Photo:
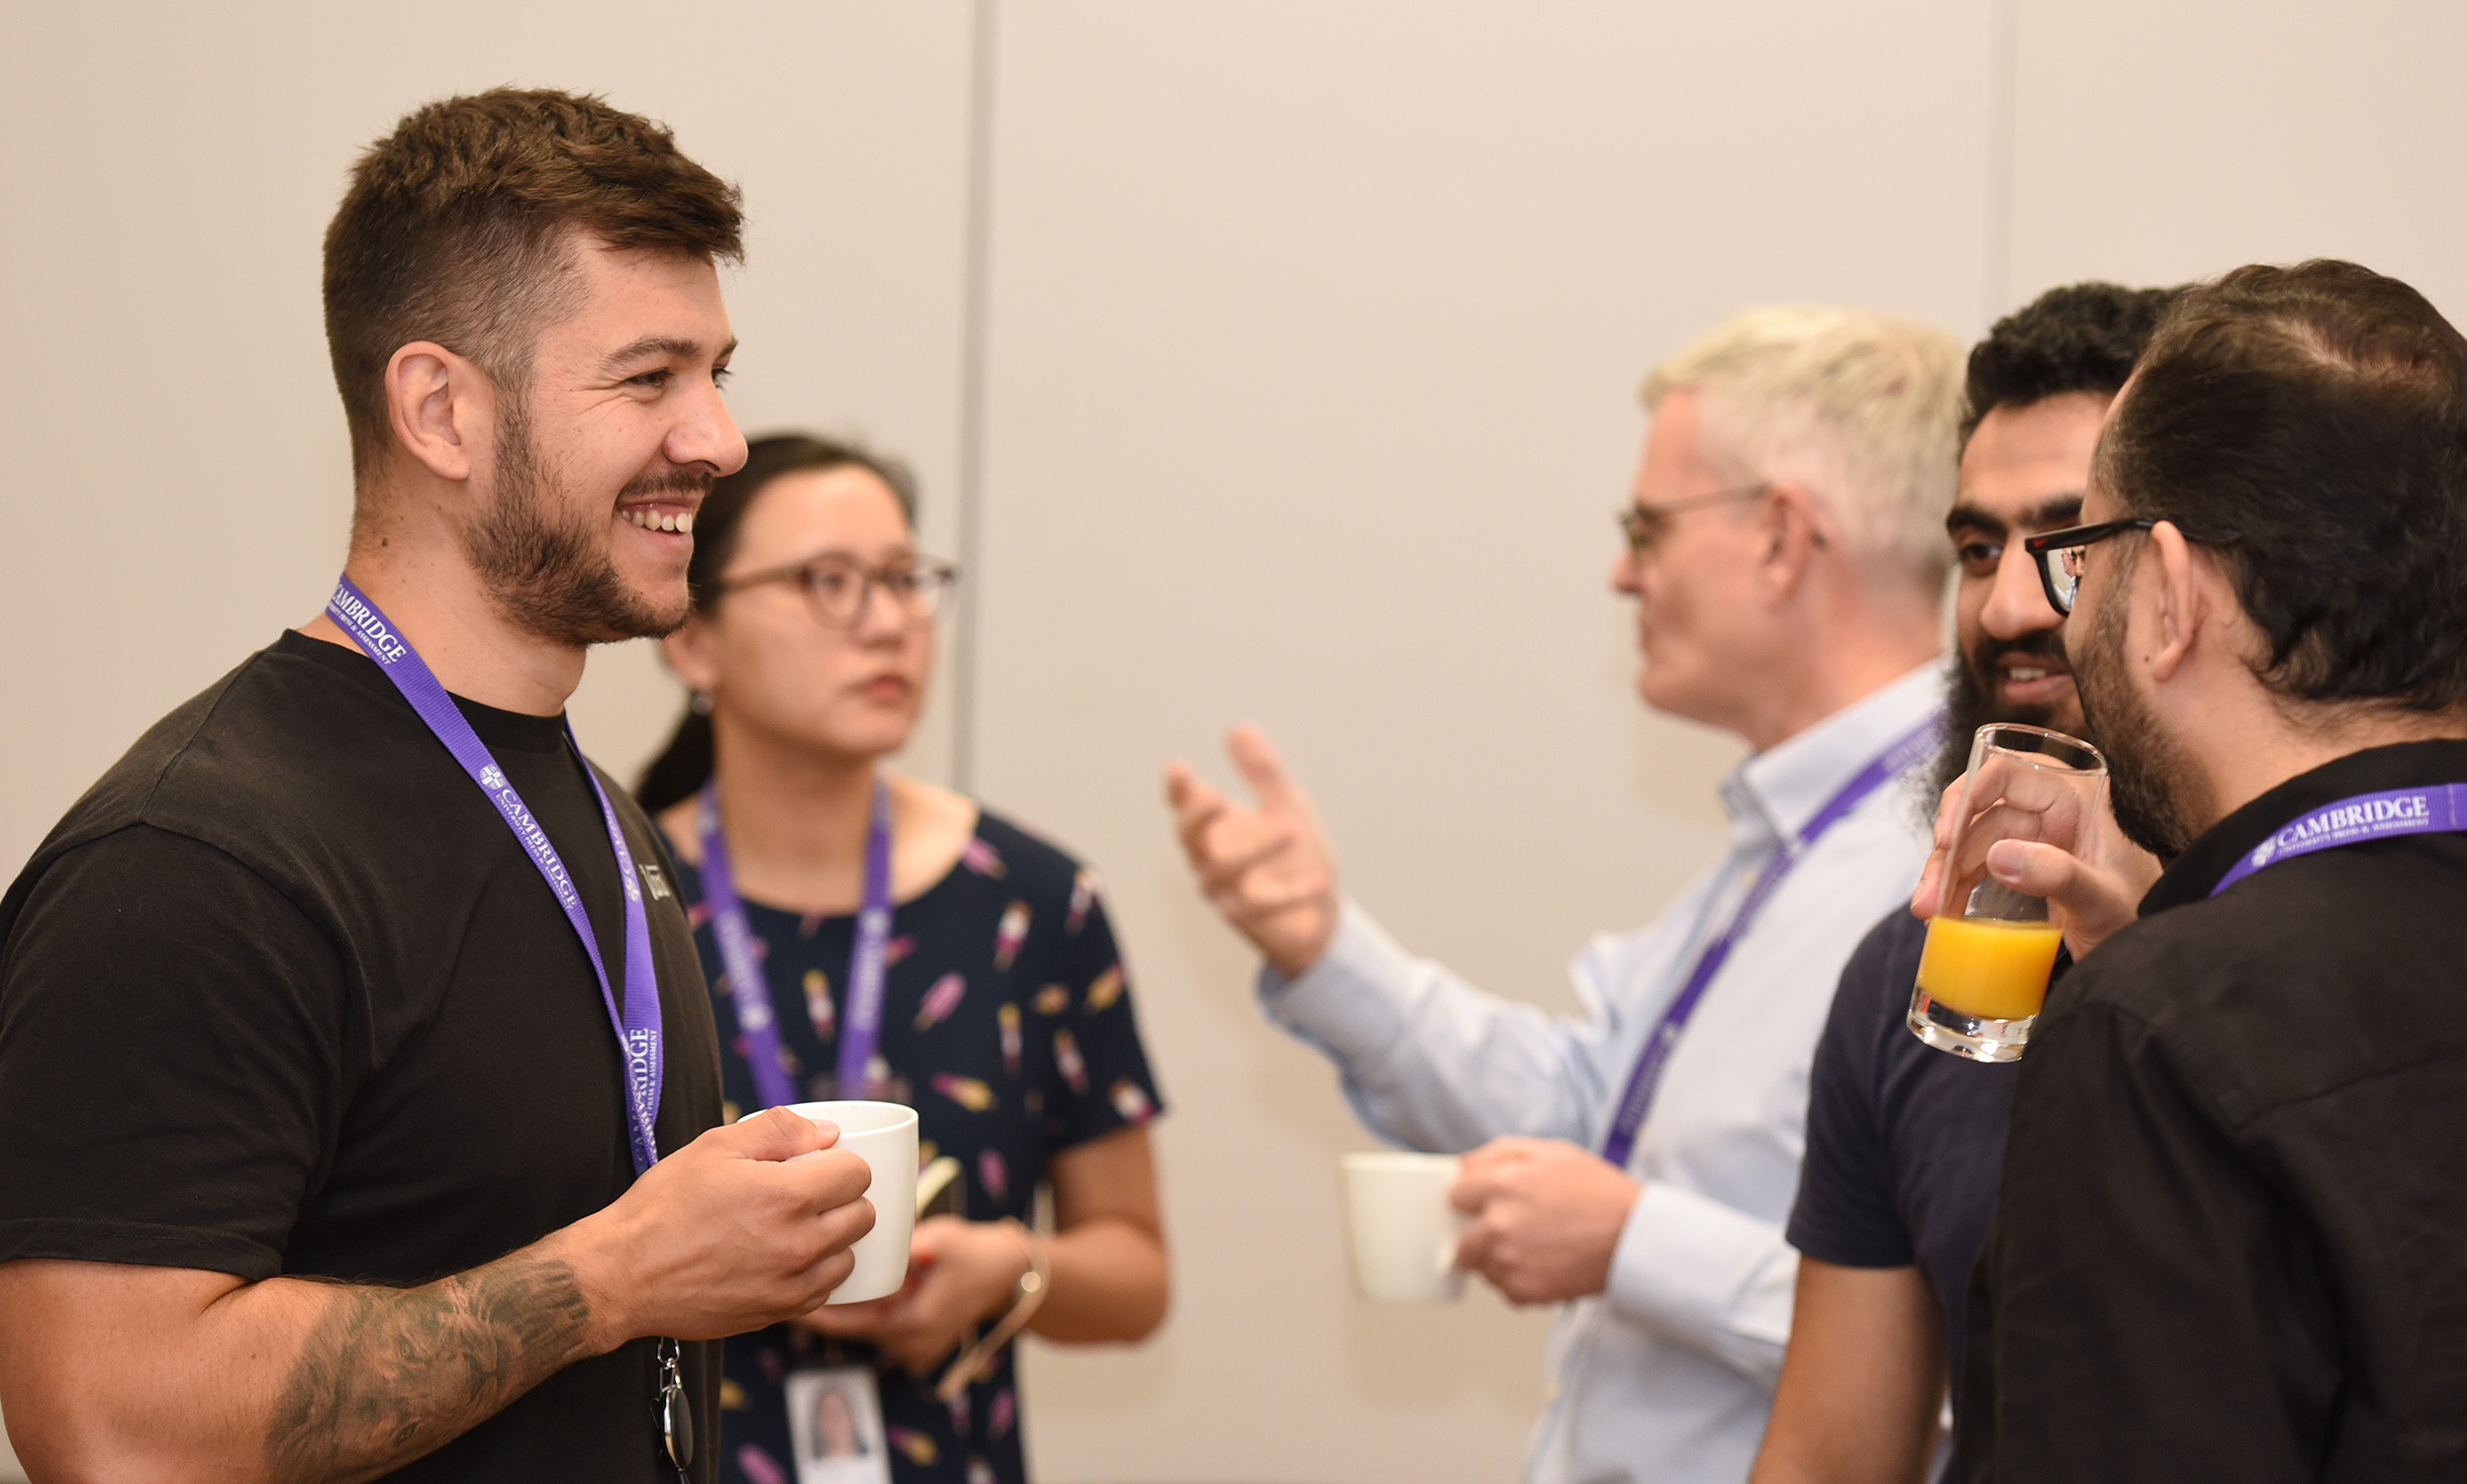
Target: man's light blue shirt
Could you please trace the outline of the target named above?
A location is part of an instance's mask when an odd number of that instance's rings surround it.
[[[1873,791],[1800,857],[1710,983],[1672,1054],[1627,1170],[1645,1184],[1616,1248],[1606,1293],[1565,1305],[1551,1345],[1552,1402],[1537,1432],[1529,1472],[1534,1484],[1745,1480],[1764,1431],[1791,1316],[1797,1256],[1782,1239],[1803,1148],[1809,1066],[1843,964],[1876,919],[1907,900],[1926,853],[1931,811],[1918,793],[1920,770]],[[1402,949],[1351,902],[1328,953],[1293,980],[1264,968],[1259,985],[1266,1012],[1338,1063],[1350,1102],[1372,1130],[1412,1149],[1460,1153],[1506,1134],[1568,1140],[1599,1151],[1616,1101],[1660,1015],[1765,865],[1850,779],[1939,706],[1943,672],[1931,663],[1741,764],[1720,786],[1733,833],[1729,853],[1650,928],[1588,941],[1569,970],[1584,1015],[1569,1021],[1483,991]]]

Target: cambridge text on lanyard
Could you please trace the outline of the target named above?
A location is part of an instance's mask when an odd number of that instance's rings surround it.
[[[641,888],[617,816],[595,773],[583,765],[604,816],[624,890],[624,988],[621,1002],[613,988],[585,903],[551,841],[434,674],[385,615],[346,576],[339,579],[327,612],[379,667],[499,811],[556,897],[593,967],[619,1046],[626,1084],[630,1152],[638,1175],[659,1159],[655,1131],[662,1090],[662,1014]],[[567,721],[568,743],[581,758]]]
[[[1614,1166],[1625,1168],[1671,1054],[1690,1016],[1726,960],[1792,868],[1825,833],[1876,789],[1937,752],[1945,718],[1940,711],[1898,738],[1857,773],[1812,816],[1796,834],[1783,840],[1720,934],[1709,943],[1647,1041],[1620,1099],[1604,1141],[1603,1158]]]
[[[2305,813],[2273,834],[2234,865],[2209,893],[2214,897],[2244,879],[2277,862],[2325,850],[2402,835],[2467,831],[2467,784],[2442,784],[2354,795]]]
[[[434,674],[378,606],[345,576],[339,578],[326,612],[382,671],[497,809],[555,895],[594,969],[618,1043],[625,1078],[629,1149],[637,1177],[659,1159],[655,1128],[663,1086],[663,1022],[641,886],[618,818],[595,773],[584,763],[614,849],[624,893],[624,993],[620,1002],[612,986],[586,907],[554,845]],[[691,1465],[694,1450],[692,1416],[682,1383],[681,1348],[675,1339],[661,1338],[656,1345],[655,1414],[669,1459],[682,1477]],[[581,762],[569,719],[566,739]]]
[[[776,1016],[743,902],[736,891],[720,817],[716,778],[701,791],[699,810],[704,894],[760,1104],[768,1108],[802,1100],[785,1067]],[[880,1037],[889,934],[893,919],[891,799],[887,786],[878,776],[873,788],[862,900],[857,920],[838,1042],[836,1095],[842,1098],[870,1096],[875,1091],[872,1065]]]

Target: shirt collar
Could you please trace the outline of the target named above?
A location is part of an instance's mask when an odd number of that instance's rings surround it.
[[[1941,662],[1931,661],[1785,740],[1743,761],[1720,785],[1721,801],[1736,831],[1776,840],[1792,838],[1862,769],[1942,706],[1945,677]]]
[[[2140,902],[2141,917],[2207,898],[2237,861],[2299,816],[2356,794],[2426,785],[2467,781],[2467,742],[2443,739],[2388,745],[2351,753],[2285,781],[2230,814],[2197,839],[2162,874]]]

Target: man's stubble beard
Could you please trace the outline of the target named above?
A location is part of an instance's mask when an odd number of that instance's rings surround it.
[[[2186,803],[2199,797],[2205,785],[2176,740],[2166,732],[2127,676],[2125,589],[2133,571],[2134,555],[2122,559],[2080,646],[2071,650],[2076,690],[2087,723],[2109,761],[2111,807],[2121,830],[2135,844],[2166,861],[2182,854],[2196,835],[2183,810]]]
[[[669,634],[682,625],[691,607],[681,583],[673,604],[655,606],[629,589],[617,570],[607,544],[614,509],[596,517],[568,497],[534,443],[525,406],[511,398],[495,443],[495,498],[488,510],[464,530],[463,549],[497,609],[510,622],[551,642],[576,647]],[[660,485],[708,491],[708,477],[671,475],[637,480],[626,488]]]

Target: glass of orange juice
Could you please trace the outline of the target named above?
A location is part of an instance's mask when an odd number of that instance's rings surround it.
[[[1974,738],[1944,870],[1943,891],[1923,949],[1907,1024],[1920,1039],[1942,1050],[1980,1061],[2003,1062],[2020,1059],[2044,997],[2062,936],[2043,898],[2027,896],[1995,881],[1987,872],[1988,849],[2006,839],[2025,839],[2075,850],[2105,802],[2106,761],[2090,743],[2045,728],[2009,723],[1981,726]]]

